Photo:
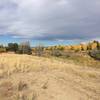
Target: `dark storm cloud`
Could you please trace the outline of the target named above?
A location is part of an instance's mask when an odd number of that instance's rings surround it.
[[[84,39],[82,40],[87,39],[100,38],[100,10],[99,12],[100,6],[100,0],[8,0],[0,0],[0,35],[5,35],[3,34],[11,35],[15,38],[30,38],[44,40],[61,40]]]

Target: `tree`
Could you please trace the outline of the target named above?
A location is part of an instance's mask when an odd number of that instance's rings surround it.
[[[27,42],[23,42],[19,45],[18,50],[19,48],[18,53],[23,54],[32,54],[32,52],[29,41],[25,41]]]
[[[87,49],[87,45],[85,44],[79,44],[81,45],[81,49],[82,51],[86,51]]]
[[[0,45],[0,53],[6,52],[6,48],[2,45]]]
[[[100,50],[100,44],[98,40],[97,43],[97,49]]]
[[[97,43],[94,41],[88,44],[88,50],[92,50],[97,49]]]
[[[10,51],[17,52],[18,50],[18,44],[16,43],[8,43],[8,47],[7,50]]]
[[[76,51],[77,51],[77,52],[82,50],[81,45],[72,45],[71,48],[71,50]]]
[[[43,45],[39,43],[35,48],[35,52],[37,56],[42,56],[44,52],[44,46]]]

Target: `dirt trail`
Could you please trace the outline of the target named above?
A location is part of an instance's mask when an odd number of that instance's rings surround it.
[[[12,73],[8,76],[0,79],[0,83],[9,82],[13,83],[14,90],[13,88],[12,92],[13,90],[13,95],[10,97],[3,97],[2,95],[0,96],[4,99],[0,99],[1,100],[100,100],[100,69],[97,69],[83,66],[79,66],[65,62],[55,60],[51,59],[34,57],[30,56],[20,56],[19,58],[18,54],[16,58],[17,60],[13,63],[21,61],[21,63],[26,63],[32,67],[32,69],[26,72],[24,70],[23,72],[21,71],[20,70]],[[21,93],[27,96],[28,97],[30,97],[31,93],[33,93],[33,99],[12,99],[16,93]],[[14,57],[10,58],[9,57],[11,56],[9,54],[5,59],[3,55],[3,62],[7,63],[8,61],[4,60],[8,58],[9,60],[14,58],[15,57],[15,55],[13,55]],[[20,91],[16,88],[19,86],[19,82],[22,82],[22,90]],[[2,85],[0,85],[0,94],[3,90],[1,89]],[[12,65],[8,63],[8,67],[10,65]],[[34,68],[34,70],[32,66],[36,66]],[[3,91],[6,92],[8,91]],[[21,65],[20,66],[21,68]]]

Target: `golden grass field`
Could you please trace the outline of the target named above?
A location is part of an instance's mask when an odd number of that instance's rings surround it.
[[[100,68],[93,67],[87,66],[89,64],[83,65],[85,64],[78,65],[69,61],[58,60],[54,58],[47,58],[32,56],[27,55],[7,54],[1,54],[0,57],[0,100],[100,100]],[[98,62],[99,63],[100,65],[100,62]]]

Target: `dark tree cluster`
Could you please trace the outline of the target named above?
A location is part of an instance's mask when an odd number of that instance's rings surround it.
[[[20,46],[16,43],[8,43],[7,50],[7,51],[11,51],[16,53],[18,50],[18,46]]]
[[[5,47],[2,45],[0,45],[0,52],[12,52],[20,54],[31,54],[32,52],[30,45],[30,43],[28,42],[24,42],[19,44],[17,43],[7,43],[9,44]]]

